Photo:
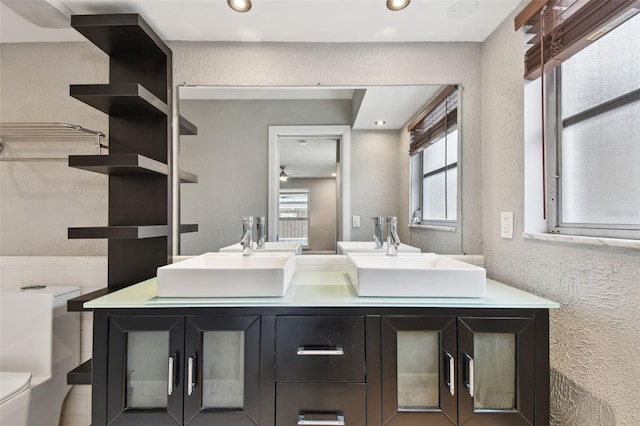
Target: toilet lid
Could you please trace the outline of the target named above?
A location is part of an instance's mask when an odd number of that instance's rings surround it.
[[[30,384],[31,374],[22,372],[0,372],[0,404],[3,404],[18,394],[29,388]]]

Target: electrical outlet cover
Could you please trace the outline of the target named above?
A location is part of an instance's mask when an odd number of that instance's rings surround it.
[[[500,212],[500,224],[501,238],[506,239],[513,239],[513,212]]]

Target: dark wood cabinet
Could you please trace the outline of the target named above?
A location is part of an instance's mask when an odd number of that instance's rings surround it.
[[[319,426],[337,426],[341,425],[358,426],[367,426],[366,409],[366,385],[362,383],[276,383],[276,426],[296,426],[300,425]]]
[[[94,312],[93,425],[287,426],[292,425],[398,426],[429,425],[548,425],[549,415],[548,316],[547,309],[341,308],[281,308],[275,307],[99,309]]]
[[[260,320],[258,316],[223,317],[195,316],[186,318],[185,343],[185,361],[184,424],[194,426],[216,425],[225,426],[250,426],[259,424],[260,362]]]
[[[256,316],[115,316],[108,319],[108,340],[105,348],[108,353],[104,386],[106,393],[106,423],[101,422],[99,413],[94,413],[94,424],[163,426],[168,425],[191,425],[250,426],[259,424],[260,362],[260,318]]]
[[[384,316],[382,320],[382,425],[399,426],[420,424],[441,425],[457,425],[457,415],[456,376],[455,367],[457,359],[456,318],[449,316]]]
[[[276,321],[276,382],[365,382],[365,329],[363,316],[277,316]]]
[[[184,354],[184,317],[155,317],[119,317],[110,319],[109,323],[107,376],[108,376],[106,424],[117,426],[137,424],[142,425],[182,425],[183,399],[183,385],[180,377],[184,374],[180,362]]]
[[[459,381],[458,405],[459,425],[478,426],[489,424],[499,426],[523,426],[535,424],[535,322],[533,318],[499,318],[463,317],[458,319],[458,373]]]
[[[479,426],[483,425],[510,426],[541,424],[535,422],[535,318],[503,317],[410,316],[384,316],[382,320],[382,407],[383,425],[400,426],[419,424]]]

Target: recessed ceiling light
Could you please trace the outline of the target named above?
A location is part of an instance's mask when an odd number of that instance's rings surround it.
[[[455,20],[467,18],[475,13],[479,7],[479,2],[476,0],[462,0],[453,4],[449,9],[446,15],[451,19]]]
[[[308,145],[307,144],[307,140],[301,139],[299,140],[298,141],[299,145],[304,146]]]
[[[399,11],[405,8],[409,5],[410,1],[411,0],[387,0],[386,5],[389,10],[394,11]]]
[[[386,124],[386,121],[382,120],[378,120],[373,123],[377,126],[382,126]]]
[[[227,0],[228,5],[234,10],[238,12],[246,12],[250,10],[252,6],[251,1],[252,0]]]
[[[338,175],[335,173],[336,172],[332,173],[331,174],[332,177],[336,177]]]

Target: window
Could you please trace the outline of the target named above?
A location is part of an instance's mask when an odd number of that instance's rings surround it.
[[[291,241],[300,242],[304,248],[308,248],[309,244],[309,207],[310,193],[308,189],[281,189],[279,195],[279,213],[278,236],[278,241]]]
[[[555,69],[549,81],[548,92],[554,96],[548,116],[555,137],[548,137],[548,193],[550,210],[549,219],[550,232],[579,235],[640,239],[640,119],[640,50],[637,45],[640,28],[640,13],[574,55]]]
[[[446,134],[422,151],[423,176],[422,191],[422,222],[443,221],[455,221],[457,210],[457,149],[458,135],[457,128]]]
[[[420,220],[414,216],[413,223],[438,226],[454,226],[457,220],[458,194],[458,149],[459,143],[458,120],[458,91],[456,86],[447,86],[412,122],[408,127],[411,133],[410,156],[411,154],[412,180],[412,209],[420,209]]]

